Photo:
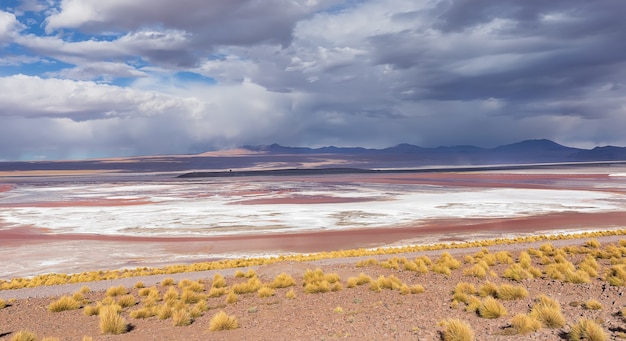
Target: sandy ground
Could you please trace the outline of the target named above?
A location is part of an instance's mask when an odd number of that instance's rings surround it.
[[[313,340],[353,339],[358,340],[439,340],[443,329],[436,324],[445,318],[458,318],[470,324],[476,335],[476,340],[562,340],[575,322],[582,318],[592,319],[601,324],[605,333],[613,338],[626,330],[626,324],[618,313],[626,305],[625,288],[608,285],[600,276],[593,278],[590,283],[574,284],[547,278],[527,279],[518,283],[501,277],[508,265],[496,265],[491,267],[497,276],[481,279],[463,274],[472,264],[465,263],[449,276],[435,273],[420,274],[400,268],[394,269],[376,265],[357,267],[358,258],[320,261],[313,263],[280,263],[256,268],[256,273],[262,282],[268,283],[280,273],[290,274],[298,282],[293,288],[276,289],[274,297],[261,298],[254,294],[240,294],[236,303],[225,303],[225,296],[206,299],[210,309],[194,320],[190,326],[173,327],[172,317],[163,321],[156,317],[137,319],[130,317],[130,312],[141,308],[144,303],[125,309],[120,314],[126,318],[130,331],[117,336],[101,334],[98,316],[87,316],[80,310],[49,313],[45,308],[60,295],[78,291],[79,285],[37,288],[26,291],[45,297],[11,300],[8,306],[0,310],[0,340],[8,340],[19,330],[28,329],[40,336],[55,337],[61,340],[76,340],[88,335],[98,340]],[[488,281],[498,285],[509,284],[523,287],[529,292],[528,297],[511,301],[499,300],[508,311],[508,315],[493,319],[482,318],[476,312],[466,312],[463,302],[455,307],[452,303],[452,292],[457,282],[468,282],[478,288]],[[515,314],[528,313],[540,293],[559,301],[566,322],[564,326],[555,329],[543,328],[528,335],[510,335],[510,320]],[[146,286],[156,285],[162,295],[168,288],[157,283],[167,277],[173,277],[177,283],[183,279],[201,280],[207,294],[215,272],[206,272],[144,278],[135,278],[85,284],[93,290],[85,295],[85,305],[93,304],[105,297],[104,289],[123,284],[139,302],[138,289],[132,288],[137,281],[143,281]],[[367,284],[349,289],[346,284],[349,277],[358,275],[362,272],[373,278],[395,276],[407,285],[422,285],[425,289],[424,293],[403,295],[397,290],[372,291]],[[322,268],[326,273],[336,273],[341,277],[342,289],[335,292],[313,294],[305,293],[301,284],[306,269]],[[208,330],[211,317],[219,311],[224,311],[238,319],[239,329],[216,332]],[[491,254],[507,248],[517,260],[520,251],[533,247],[538,248],[540,243],[490,247]],[[234,269],[218,271],[226,277],[229,288],[248,279],[233,277]],[[394,257],[412,259],[423,254],[435,261],[443,251],[402,254]],[[450,250],[455,259],[463,260],[463,255],[476,255],[480,249]],[[556,247],[584,244],[587,240],[570,240],[551,243]],[[603,307],[599,310],[586,309],[581,305],[591,299],[599,301]],[[605,246],[618,241],[618,237],[598,238]],[[610,266],[609,260],[597,260],[601,265],[600,274]],[[576,265],[584,255],[572,255],[569,259]],[[297,297],[290,299],[285,296],[289,289],[294,289]],[[533,256],[533,266],[544,269],[537,258]],[[394,256],[381,256],[381,261]]]

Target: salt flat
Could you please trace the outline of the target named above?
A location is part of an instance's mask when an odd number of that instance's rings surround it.
[[[489,172],[414,174],[393,174],[218,178],[183,180],[165,176],[124,178],[89,176],[69,181],[14,181],[9,189],[0,193],[0,219],[4,231],[30,230],[28,238],[3,236],[0,256],[6,265],[0,272],[0,279],[53,271],[77,272],[87,269],[149,266],[254,254],[306,251],[306,241],[282,245],[279,237],[293,234],[372,229],[389,230],[410,226],[418,238],[421,228],[440,221],[459,226],[474,221],[509,220],[558,214],[605,214],[626,211],[626,178],[614,174],[623,174],[623,169],[609,168],[584,172],[570,168],[557,172]],[[274,241],[249,245],[217,238],[244,238],[250,236],[274,236]],[[378,242],[373,237],[355,246],[397,245],[400,240],[384,239]],[[466,231],[468,235],[484,232],[475,226]],[[617,227],[622,220],[614,219],[606,227]],[[498,230],[491,227],[488,236],[498,236]],[[404,232],[401,240],[416,240]],[[174,247],[175,241],[187,243],[185,247]],[[553,228],[538,225],[535,230]],[[575,229],[584,228],[577,223]]]

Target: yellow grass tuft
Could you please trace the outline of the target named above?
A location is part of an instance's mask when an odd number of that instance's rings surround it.
[[[47,308],[49,312],[59,312],[69,310],[75,310],[81,308],[81,303],[72,297],[68,296],[63,296],[55,301],[49,304]]]
[[[133,306],[137,304],[137,302],[134,296],[129,294],[130,295],[126,295],[120,296],[117,300],[117,304],[118,304],[123,308],[129,307]]]
[[[257,292],[259,297],[263,298],[268,297],[274,296],[275,294],[275,290],[270,287],[266,286],[262,286],[264,287],[259,288]]]
[[[517,314],[510,320],[510,324],[514,334],[524,335],[541,329],[542,325],[541,321],[537,320],[535,317],[524,314]]]
[[[175,285],[175,280],[173,278],[170,277],[163,279],[160,284],[162,285],[160,286],[170,286]]]
[[[141,281],[139,281],[135,283],[134,288],[139,289],[144,288],[145,286],[143,282]]]
[[[589,310],[600,310],[603,308],[601,303],[598,301],[594,299],[591,299],[584,303],[584,307]]]
[[[212,288],[222,288],[227,286],[226,280],[225,279],[221,274],[217,273],[214,276],[212,283]]]
[[[442,332],[442,337],[444,341],[474,341],[474,332],[469,324],[461,320],[457,319],[447,319],[440,322],[439,325],[445,329]]]
[[[566,321],[561,312],[560,305],[558,302],[544,295],[540,295],[538,298],[538,302],[533,306],[531,310],[530,315],[538,320],[545,326],[549,328],[559,328],[565,325]]]
[[[106,295],[110,297],[114,297],[123,295],[128,294],[128,290],[123,286],[122,285],[115,287],[111,287],[106,290]]]
[[[603,341],[607,340],[607,336],[602,327],[592,320],[586,319],[581,319],[574,325],[568,334],[568,339],[571,341]]]
[[[236,317],[229,315],[223,311],[221,311],[214,315],[211,319],[209,325],[209,331],[217,331],[230,330],[235,329],[239,327]]]
[[[131,311],[129,314],[131,318],[137,319],[141,319],[151,317],[155,315],[154,309],[148,307],[144,307],[139,309]]]
[[[81,287],[78,292],[82,294],[86,294],[92,291],[91,290],[88,286],[87,286],[85,285]]]
[[[180,300],[186,304],[194,304],[198,302],[203,299],[203,295],[193,290],[188,287],[185,287],[180,297]]]
[[[478,309],[478,313],[480,317],[487,318],[496,318],[507,315],[507,311],[505,307],[498,301],[494,298],[488,297],[483,301]]]
[[[247,281],[243,283],[239,283],[235,284],[232,286],[232,290],[237,294],[241,294],[252,293],[256,292],[262,285],[261,281],[256,277],[251,277]]]
[[[614,265],[610,268],[608,270],[605,276],[606,280],[608,281],[610,285],[615,286],[622,286],[626,285],[626,265],[618,264],[619,265]]]
[[[481,297],[485,297],[490,296],[496,298],[498,293],[498,286],[495,284],[489,281],[487,281],[480,287],[478,292]]]
[[[243,278],[245,277],[245,273],[244,272],[240,270],[236,270],[234,276],[236,278]]]
[[[183,308],[184,309],[178,309],[173,311],[172,316],[172,321],[174,326],[187,326],[191,324],[193,320],[191,314],[187,309]]]
[[[171,317],[173,312],[172,308],[166,304],[162,304],[156,308],[156,314],[157,318],[161,320],[165,320]]]
[[[497,293],[497,298],[504,300],[513,300],[520,299],[524,298],[528,296],[528,291],[524,287],[520,286],[515,286],[507,284],[503,284],[498,288]]]
[[[293,278],[293,277],[285,273],[280,273],[282,274],[277,275],[274,279],[270,285],[273,288],[285,288],[296,285],[296,281]]]
[[[4,308],[8,305],[6,301],[4,299],[0,299],[0,310]]]
[[[340,314],[344,312],[343,308],[340,306],[338,306],[334,308],[333,311],[335,313],[336,313]]]
[[[36,334],[27,330],[21,330],[16,333],[11,339],[11,341],[36,341],[37,339]]]
[[[170,302],[178,300],[179,296],[179,294],[177,290],[174,286],[170,286],[163,296],[163,300],[167,302]]]
[[[503,277],[509,279],[516,281],[521,281],[525,279],[529,279],[535,277],[521,265],[517,263],[516,263],[514,264],[513,264],[508,268],[504,271]]]
[[[292,289],[290,289],[285,295],[285,297],[289,299],[293,299],[296,298],[296,294],[294,290]]]
[[[128,326],[126,321],[118,312],[114,307],[110,306],[105,306],[100,309],[99,317],[100,315],[100,328],[102,333],[116,335],[124,333],[128,330]]]
[[[235,292],[231,291],[230,291],[226,297],[226,303],[230,304],[234,303],[238,301],[238,297]]]

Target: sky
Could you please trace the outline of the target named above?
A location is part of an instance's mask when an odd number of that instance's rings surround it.
[[[356,146],[380,148],[406,143],[427,147],[465,145],[491,147],[531,139],[547,138],[568,146],[584,148],[607,145],[626,146],[626,10],[625,0],[584,0],[247,0],[0,0],[0,160],[44,160],[167,154],[184,154],[275,143],[290,146]]]

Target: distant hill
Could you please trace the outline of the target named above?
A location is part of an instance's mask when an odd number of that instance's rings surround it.
[[[564,146],[547,139],[537,139],[535,140],[527,140],[516,143],[504,145],[493,148],[482,148],[470,145],[454,146],[444,146],[433,148],[426,148],[409,144],[402,144],[382,149],[369,149],[357,147],[344,148],[332,146],[319,148],[293,147],[287,147],[276,144],[264,146],[244,146],[243,149],[277,155],[282,154],[328,154],[376,156],[386,159],[403,156],[421,164],[460,165],[478,165],[512,163],[516,164],[525,163],[589,162],[594,161],[619,161],[626,160],[626,148],[613,146],[597,147],[589,150]]]
[[[240,171],[245,172],[249,171],[285,169],[289,172],[306,169],[333,169],[338,172],[355,169],[367,170],[421,168],[435,167],[439,168],[452,167],[463,167],[557,163],[586,162],[607,162],[626,161],[626,147],[605,146],[588,149],[567,147],[546,139],[523,141],[491,148],[482,148],[468,145],[428,148],[407,144],[403,144],[381,149],[370,149],[358,147],[341,147],[331,146],[319,148],[289,147],[276,144],[257,146],[247,146],[231,151],[209,152],[196,155],[176,155],[148,156],[97,160],[16,162],[0,162],[0,171],[36,171],[51,174],[51,172],[73,170],[99,170],[118,174],[131,173],[171,173],[213,171],[221,172]]]

